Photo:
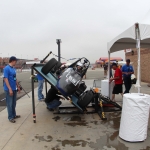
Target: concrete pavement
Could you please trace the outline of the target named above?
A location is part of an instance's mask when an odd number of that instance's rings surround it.
[[[132,143],[126,142],[122,140],[118,137],[120,122],[121,112],[116,112],[106,113],[108,121],[102,121],[97,114],[54,114],[46,109],[46,106],[44,102],[38,102],[37,97],[37,89],[35,89],[35,101],[36,109],[37,123],[33,123],[32,110],[32,100],[26,96],[22,97],[17,103],[17,114],[21,115],[21,118],[17,119],[15,124],[11,123],[7,120],[7,110],[5,109],[0,112],[0,150],[35,150],[33,149],[40,150],[150,150],[150,121],[149,124],[147,139],[143,142],[137,143]],[[142,90],[145,92],[150,94],[150,88],[147,87],[145,83],[142,83]],[[88,90],[93,84],[93,80],[89,79],[85,80]],[[63,101],[63,105],[71,105],[67,100]],[[118,95],[116,98],[121,104],[122,98]],[[137,89],[132,88],[133,93]],[[31,97],[31,92],[29,94]]]

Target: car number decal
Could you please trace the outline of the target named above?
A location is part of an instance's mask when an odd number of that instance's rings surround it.
[[[81,80],[76,80],[75,78],[70,75],[70,74],[69,72],[66,76],[66,78],[76,86],[80,81]]]

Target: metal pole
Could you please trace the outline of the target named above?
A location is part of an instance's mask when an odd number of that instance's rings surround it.
[[[108,64],[108,76],[107,74],[108,82],[110,79],[110,51],[108,51],[108,61],[109,59]],[[109,95],[110,100],[111,99],[110,94],[111,96],[110,91],[110,87],[109,81],[108,83],[109,84],[108,87],[109,87],[108,89]]]
[[[56,42],[58,46],[58,61],[61,62],[61,54],[60,47],[61,39],[56,39]]]
[[[52,52],[50,51],[46,57],[42,60],[41,59],[40,63],[43,63],[49,56]]]
[[[138,57],[137,66],[137,79],[136,86],[138,89],[138,93],[142,92],[141,91],[141,89],[139,88],[141,88],[140,84],[141,80],[140,64],[140,35],[138,23],[136,24],[135,24],[136,38],[136,45]]]
[[[45,79],[45,86],[46,96],[47,98],[47,81]]]
[[[58,61],[61,62],[60,55],[61,57],[60,50],[60,41],[58,44]]]
[[[33,65],[31,68],[31,80],[32,94],[32,103],[33,117],[33,122],[36,123],[36,118],[35,109],[35,105],[34,92],[34,77],[33,79],[34,74]]]
[[[107,78],[110,79],[110,52],[108,50],[108,71]]]

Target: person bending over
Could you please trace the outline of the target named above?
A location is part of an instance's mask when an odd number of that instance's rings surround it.
[[[61,94],[52,86],[51,87],[49,90],[45,99],[45,102],[47,106],[47,109],[51,110],[49,111],[53,111],[57,109],[59,109],[57,108],[61,105],[62,101],[61,103],[60,98],[61,97],[57,96]]]

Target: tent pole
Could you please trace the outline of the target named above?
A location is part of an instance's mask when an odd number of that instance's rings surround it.
[[[141,77],[140,73],[141,75],[140,68],[140,41],[141,40],[137,39],[137,48],[138,56],[138,60],[137,73],[137,81],[138,93],[142,92],[140,90],[141,85],[140,87]]]
[[[107,78],[108,76],[108,82],[110,79],[110,51],[108,51],[108,73]],[[109,99],[110,97],[110,83],[109,85],[108,88],[109,86],[108,90],[109,94]]]
[[[141,89],[140,83],[141,85],[141,77],[140,64],[140,37],[139,28],[138,24],[135,24],[136,36],[136,45],[138,57],[137,60],[138,58],[137,65],[137,81],[136,85],[138,88],[138,93],[140,93],[141,92],[140,87]]]

